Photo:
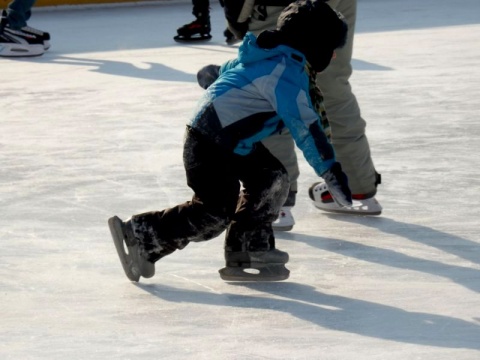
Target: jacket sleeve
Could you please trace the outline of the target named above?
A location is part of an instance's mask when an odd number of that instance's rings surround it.
[[[292,86],[292,81],[280,81],[275,92],[277,112],[282,119],[285,125],[290,131],[297,146],[302,152],[305,158],[315,171],[317,175],[321,176],[332,167],[336,160],[334,150],[327,137],[322,129],[321,120],[318,114],[314,109],[308,94],[308,85]],[[296,102],[291,100],[296,98]],[[297,81],[296,85],[300,84]]]
[[[248,30],[248,25],[250,17],[253,11],[253,8],[255,4],[255,0],[224,0],[224,10],[225,16],[229,30],[234,34],[236,38],[241,40],[244,36]]]
[[[227,61],[220,66],[220,70],[219,73],[221,74],[226,71],[232,68],[233,68],[239,64],[239,62],[237,58],[235,58]]]

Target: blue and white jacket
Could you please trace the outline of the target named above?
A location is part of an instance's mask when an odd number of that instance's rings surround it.
[[[302,53],[285,45],[281,45],[272,49],[264,49],[257,46],[255,35],[248,33],[241,44],[238,57],[222,65],[219,78],[208,88],[198,105],[198,112],[188,125],[222,147],[240,155],[248,155],[258,142],[286,127],[289,129],[296,144],[302,151],[306,159],[316,172],[320,176],[332,166],[335,161],[334,152],[322,129],[319,116],[314,109],[309,94],[309,80],[305,70],[305,58]]]

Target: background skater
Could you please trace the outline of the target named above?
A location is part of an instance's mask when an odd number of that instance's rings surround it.
[[[192,0],[192,4],[193,8],[192,13],[195,17],[195,20],[182,26],[177,29],[177,35],[174,36],[174,40],[178,42],[192,42],[209,40],[212,38],[211,33],[210,10],[210,0]],[[227,27],[224,31],[225,41],[229,44],[234,43],[238,41]],[[220,1],[222,7],[224,2]]]

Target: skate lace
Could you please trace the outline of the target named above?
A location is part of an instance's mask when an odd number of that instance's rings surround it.
[[[8,34],[20,37],[27,39],[35,40],[36,38],[36,36],[31,34],[29,34],[21,30],[16,30],[8,28],[6,28],[5,31],[5,33],[9,33]]]

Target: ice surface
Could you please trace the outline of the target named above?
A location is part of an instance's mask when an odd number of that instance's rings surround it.
[[[176,28],[193,19],[188,1],[102,8],[61,8],[35,11],[29,25],[50,31],[53,47],[42,57],[31,59],[0,59],[0,359],[210,359],[306,359],[345,360],[380,359],[476,360],[480,358],[480,242],[479,238],[480,144],[480,2],[476,0],[451,1],[447,0],[360,0],[352,83],[366,120],[374,161],[384,180],[377,197],[385,209],[382,217],[368,218],[323,214],[308,201],[307,188],[317,177],[301,157],[300,192],[294,214],[297,223],[291,233],[278,233],[278,248],[290,252],[290,280],[268,284],[230,284],[221,280],[217,271],[223,267],[223,236],[206,243],[193,244],[157,263],[155,277],[134,285],[125,278],[110,237],[106,219],[115,214],[124,217],[143,211],[165,208],[186,200],[192,195],[185,183],[181,153],[184,128],[203,90],[196,84],[195,73],[203,64],[219,63],[234,56],[237,48],[223,45],[224,21],[219,3],[212,3],[213,40],[206,44],[180,45],[172,40]]]

